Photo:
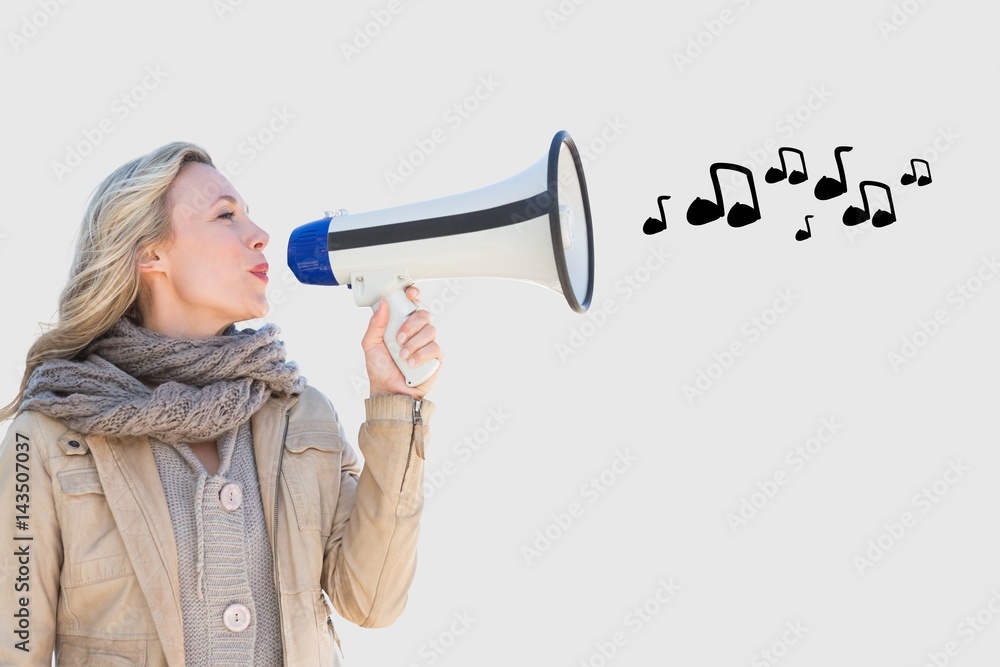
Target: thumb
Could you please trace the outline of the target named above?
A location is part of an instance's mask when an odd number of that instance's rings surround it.
[[[382,298],[379,303],[379,307],[373,314],[364,337],[365,341],[370,345],[377,344],[382,341],[388,322],[388,314],[389,308],[386,300]]]

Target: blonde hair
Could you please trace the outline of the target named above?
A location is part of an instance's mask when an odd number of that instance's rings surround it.
[[[73,359],[95,339],[107,331],[123,316],[141,325],[141,314],[139,310],[140,278],[138,263],[140,255],[150,248],[171,240],[169,188],[186,163],[199,162],[215,167],[208,153],[198,145],[182,142],[173,142],[122,165],[106,178],[94,191],[84,213],[68,282],[60,294],[57,321],[38,337],[28,351],[20,389],[12,402],[0,409],[0,422],[16,415],[31,373],[42,363],[58,359]]]

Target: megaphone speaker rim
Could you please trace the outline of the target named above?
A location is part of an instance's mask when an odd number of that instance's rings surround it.
[[[567,131],[559,130],[552,140],[548,157],[548,182],[547,187],[550,205],[549,214],[553,251],[558,275],[563,293],[569,305],[574,311],[582,313],[588,309],[593,296],[594,280],[594,248],[591,212],[588,192],[580,156],[574,141]],[[560,150],[565,143],[573,160],[583,205],[587,240],[588,266],[587,288],[584,300],[578,300],[570,277],[563,245],[559,208],[558,185],[558,171]]]

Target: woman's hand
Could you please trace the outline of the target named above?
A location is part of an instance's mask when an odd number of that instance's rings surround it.
[[[383,299],[377,311],[373,314],[362,341],[370,387],[370,396],[405,394],[420,400],[427,393],[437,378],[437,371],[421,384],[415,387],[408,386],[403,375],[392,359],[383,339],[389,316],[388,303]],[[405,335],[400,352],[406,361],[415,360],[415,365],[434,358],[443,363],[443,354],[436,340],[436,329],[430,323],[430,312],[419,308],[407,317],[397,335]],[[419,298],[419,289],[412,285],[406,289],[406,296],[417,303]]]

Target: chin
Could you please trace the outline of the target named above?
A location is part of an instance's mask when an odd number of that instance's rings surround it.
[[[251,317],[246,319],[259,319],[265,317],[269,313],[270,309],[269,304],[265,301],[263,304],[254,309]]]
[[[269,307],[265,306],[263,307],[251,307],[241,312],[231,312],[229,316],[230,318],[234,318],[233,323],[249,322],[253,320],[264,318],[269,313]]]

